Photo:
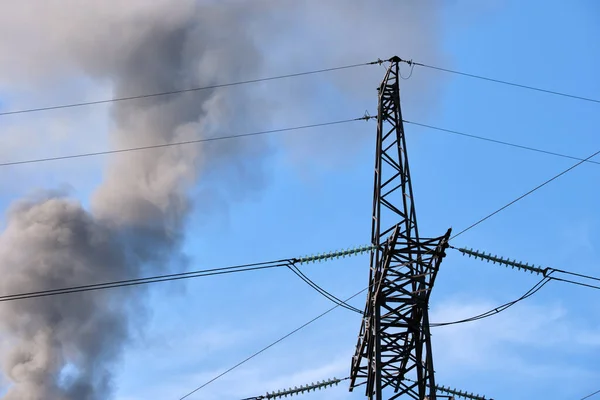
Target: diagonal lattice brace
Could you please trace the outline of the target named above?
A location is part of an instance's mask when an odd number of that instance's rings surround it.
[[[415,249],[414,244],[403,243],[397,227],[384,248],[381,267],[376,269],[369,293],[355,355],[352,362],[351,389],[365,384],[368,398],[383,399],[385,389],[394,392],[387,399],[394,399],[406,394],[409,398],[422,399],[427,395],[433,400],[435,395],[431,390],[435,385],[429,328],[427,304],[442,259],[445,255],[450,229],[445,235],[434,240],[427,240],[418,249],[422,254],[416,262],[423,271],[420,275],[414,273],[415,267],[410,268],[407,261],[409,248]],[[405,379],[411,377],[414,382]]]

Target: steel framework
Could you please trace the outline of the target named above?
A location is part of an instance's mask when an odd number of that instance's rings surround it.
[[[395,399],[404,395],[417,400],[436,400],[436,394],[432,352],[429,329],[428,306],[430,294],[442,259],[445,255],[451,230],[441,237],[423,239],[419,236],[401,110],[399,84],[399,58],[394,56],[378,91],[377,139],[375,165],[372,228],[372,245],[377,247],[371,251],[370,266],[370,287],[355,354],[352,360],[350,390],[365,384],[367,397],[374,400]]]

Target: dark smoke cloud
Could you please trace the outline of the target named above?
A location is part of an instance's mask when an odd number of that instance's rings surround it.
[[[365,1],[260,0],[244,1],[153,0],[21,0],[3,4],[0,14],[0,85],[12,89],[24,86],[38,90],[81,78],[110,88],[117,97],[228,82],[291,71],[365,61],[397,54],[436,62],[438,50],[433,33],[437,14],[429,11],[439,3],[433,1],[401,3],[393,0]],[[261,164],[267,149],[261,140],[214,143],[209,146],[184,146],[113,157],[105,167],[102,184],[94,191],[89,209],[63,196],[51,194],[17,202],[8,212],[5,231],[0,235],[0,294],[13,293],[121,279],[163,271],[178,256],[187,217],[194,205],[189,197],[199,179],[232,180],[241,187],[262,185]],[[5,400],[103,400],[111,397],[113,368],[130,337],[132,324],[144,321],[143,292],[139,288],[0,303],[1,364],[10,385]],[[202,92],[114,104],[110,113],[112,127],[109,136],[112,147],[136,146],[207,137],[218,133],[250,131],[255,119],[248,110],[261,109],[249,89],[262,94],[270,108],[307,121],[301,110],[314,108],[323,81],[278,81],[278,91],[257,87]],[[325,79],[349,99],[370,102],[382,70],[376,67],[369,72],[351,71]],[[289,149],[306,148],[303,157],[314,161],[315,148],[331,148],[301,138],[289,139]],[[201,193],[208,197],[221,195],[202,186]],[[272,72],[262,68],[263,55],[272,65]],[[270,116],[259,112],[263,128]],[[330,115],[327,106],[321,113]],[[416,86],[426,78],[418,77]]]
[[[9,342],[10,350],[3,354],[3,369],[14,384],[5,398],[10,400],[59,399],[100,399],[110,392],[110,365],[119,353],[122,344],[128,336],[127,319],[128,304],[126,293],[107,292],[77,297],[65,296],[39,300],[32,299],[3,304],[0,310],[3,332],[10,334]],[[61,198],[48,198],[18,202],[9,213],[7,227],[0,237],[0,259],[2,263],[2,292],[7,293],[61,287],[120,278],[136,274],[136,264],[128,262],[124,247],[110,230],[100,224],[76,202]],[[73,377],[60,388],[62,369],[70,363],[76,367],[78,376]]]
[[[17,202],[8,213],[5,230],[0,237],[0,289],[2,293],[23,292],[129,278],[140,275],[141,271],[160,272],[177,255],[183,234],[184,223],[191,206],[188,196],[204,163],[225,156],[234,164],[245,154],[243,150],[231,143],[203,148],[187,146],[116,156],[108,163],[102,183],[92,197],[90,212],[79,203],[64,197],[52,195]],[[259,57],[242,24],[244,7],[199,6],[196,1],[116,1],[86,2],[55,0],[14,2],[0,16],[2,35],[12,39],[0,41],[0,54],[7,55],[14,43],[26,44],[12,62],[14,77],[23,72],[34,79],[58,79],[71,73],[81,73],[111,84],[115,96],[164,91],[241,79],[245,73],[255,74]],[[0,325],[5,342],[2,363],[3,372],[11,381],[5,400],[89,400],[110,398],[111,371],[130,335],[131,324],[142,309],[139,291],[126,290],[10,302],[0,305]],[[207,91],[188,95],[154,98],[114,105],[111,112],[113,128],[109,138],[116,148],[194,139],[210,135],[217,123],[221,128],[235,125],[225,120],[235,107],[236,117],[243,119],[243,107],[225,91]],[[11,21],[29,22],[21,28]]]

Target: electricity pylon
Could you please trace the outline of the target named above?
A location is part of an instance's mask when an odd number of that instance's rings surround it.
[[[365,311],[351,370],[350,391],[361,385],[366,385],[366,394],[370,400],[396,399],[402,397],[423,400],[436,400],[433,360],[429,327],[428,306],[430,294],[442,259],[445,255],[451,230],[441,237],[431,238],[421,238],[418,231],[400,102],[399,80],[399,58],[394,56],[378,91],[377,137],[371,242],[377,248],[371,251],[370,266],[370,284]]]

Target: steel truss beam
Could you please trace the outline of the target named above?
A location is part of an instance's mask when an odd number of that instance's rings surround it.
[[[396,399],[403,395],[416,400],[436,400],[435,381],[429,328],[428,309],[429,297],[442,259],[448,246],[450,230],[443,236],[425,239],[419,237],[401,112],[399,88],[399,58],[393,57],[379,90],[379,96],[372,227],[372,244],[379,247],[371,252],[370,267],[370,285],[363,319],[356,350],[352,363],[350,390],[365,384],[367,398],[375,400]]]

